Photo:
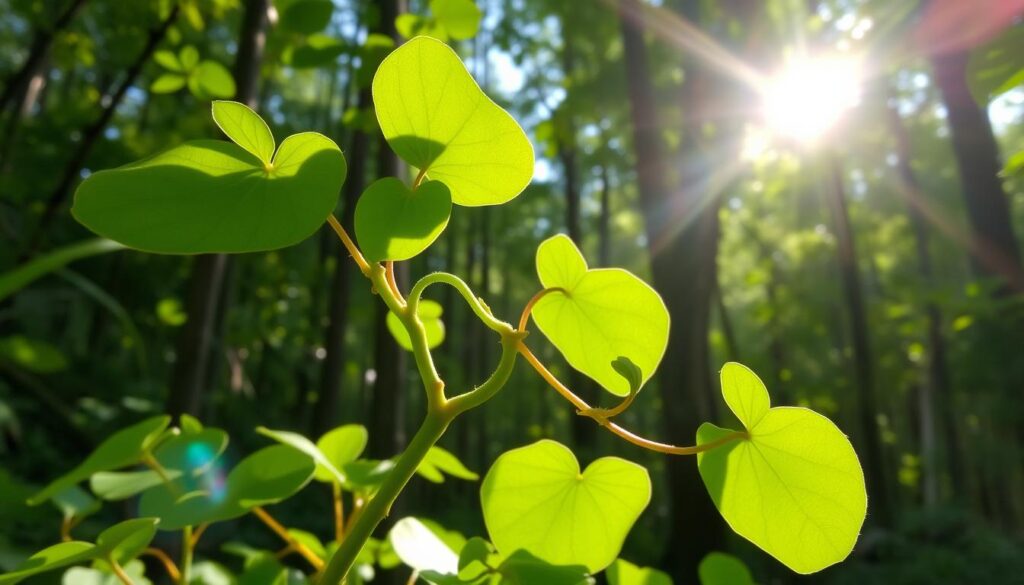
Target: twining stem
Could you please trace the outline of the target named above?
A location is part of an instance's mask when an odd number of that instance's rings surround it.
[[[112,556],[108,555],[107,560],[113,572],[119,581],[124,585],[134,585],[133,581],[127,574],[116,560]]]
[[[527,303],[521,315],[517,330],[525,331],[528,324],[529,318],[535,305],[546,295],[555,292],[560,292],[566,295],[570,294],[563,288],[561,287],[550,287],[542,290],[535,294]]]
[[[266,525],[299,554],[304,558],[318,571],[324,567],[324,561],[305,545],[294,538],[283,525],[282,525],[260,506],[252,507],[252,512]]]
[[[385,262],[385,267],[387,283],[393,295],[403,304],[406,303],[399,289],[395,275],[394,262],[389,260]]]
[[[174,562],[163,550],[151,547],[145,549],[142,554],[154,557],[162,564],[172,581],[180,581],[181,574],[177,566]]]
[[[425,168],[420,170],[416,177],[414,181],[413,188],[414,190],[419,187],[426,177],[427,169]]]
[[[489,308],[477,297],[466,283],[456,275],[443,272],[436,272],[427,275],[420,279],[411,289],[408,298],[409,307],[414,310],[426,288],[434,284],[442,283],[453,287],[465,300],[476,315],[487,327],[500,334],[511,331],[511,325],[494,317]]]
[[[376,494],[365,506],[359,517],[348,531],[338,550],[330,560],[324,569],[319,583],[323,585],[337,585],[345,577],[365,543],[382,520],[387,516],[394,501],[411,478],[431,447],[441,438],[451,420],[448,415],[433,412],[428,414],[423,423],[380,486]]]
[[[529,349],[524,343],[520,342],[518,346],[518,350],[549,385],[576,407],[580,414],[592,417],[604,428],[633,444],[652,451],[673,455],[693,455],[708,451],[733,441],[749,437],[746,432],[735,432],[710,442],[695,446],[681,447],[649,440],[639,436],[610,421],[605,417],[594,415],[598,410],[593,408],[558,380]]]
[[[332,214],[327,217],[327,221],[334,230],[361,271],[365,276],[369,271],[369,265],[360,251],[337,219]]]
[[[191,568],[193,556],[193,526],[185,526],[183,530],[182,539],[182,549],[179,576],[179,580],[180,585],[189,585],[190,581]]]
[[[340,543],[344,538],[344,509],[341,486],[340,484],[335,482],[332,486],[333,507],[335,527],[335,540]]]

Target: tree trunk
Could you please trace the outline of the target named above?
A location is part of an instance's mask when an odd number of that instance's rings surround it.
[[[960,433],[952,401],[952,391],[941,312],[935,302],[930,301],[923,307],[927,324],[927,374],[921,389],[920,401],[922,424],[922,435],[921,439],[925,479],[924,500],[926,504],[937,504],[939,499],[938,460],[938,442],[944,446],[945,461],[952,487],[954,500],[962,501],[965,496],[964,457],[961,452]],[[931,290],[935,286],[929,242],[929,234],[924,215],[921,208],[923,197],[917,178],[911,166],[911,147],[909,135],[896,109],[888,106],[887,111],[889,128],[896,140],[897,167],[900,190],[907,202],[907,210],[914,236],[919,275],[924,289]]]
[[[599,240],[598,251],[598,265],[603,268],[611,265],[611,233],[610,229],[611,207],[611,188],[607,166],[602,164],[600,168],[600,179],[601,183],[600,200],[600,208],[598,226],[598,236]]]
[[[635,0],[621,0],[623,43],[632,119],[633,139],[641,204],[651,256],[654,287],[662,294],[672,318],[668,348],[659,373],[659,387],[663,401],[664,424],[669,442],[692,445],[698,424],[715,418],[715,406],[710,394],[711,385],[708,340],[711,295],[716,279],[715,258],[718,240],[717,198],[701,191],[704,185],[697,173],[711,167],[698,164],[696,123],[693,117],[684,135],[684,165],[680,191],[673,189],[669,184],[653,88],[643,37],[642,6]],[[694,461],[681,457],[665,459],[673,501],[671,508],[671,534],[664,562],[682,580],[696,580],[699,561],[709,552],[724,547],[723,523],[703,486]],[[705,71],[699,67],[688,68],[683,108],[692,116],[702,97],[702,87],[707,81]]]
[[[128,90],[134,83],[159,43],[163,40],[178,14],[178,8],[176,4],[161,24],[150,32],[143,49],[124,74],[124,78],[107,100],[107,104],[98,119],[82,132],[82,139],[63,172],[56,186],[49,196],[37,227],[29,240],[23,259],[26,259],[34,255],[56,213],[65,202],[72,186],[80,175],[81,170],[97,141],[102,135]]]
[[[340,420],[341,391],[346,359],[345,334],[347,328],[353,279],[362,277],[354,268],[352,259],[339,241],[334,246],[335,269],[330,288],[329,305],[329,323],[324,335],[325,339],[324,345],[326,352],[313,421],[314,434],[319,435],[333,428]],[[341,223],[349,233],[354,233],[354,214],[355,206],[364,187],[368,154],[370,146],[370,135],[356,129],[348,153],[349,173],[342,190],[343,194]],[[360,91],[357,103],[359,109],[368,107],[371,99],[369,87]]]
[[[854,436],[854,442],[859,444],[858,452],[864,464],[868,490],[872,503],[872,518],[881,526],[890,526],[892,518],[891,498],[887,488],[883,471],[884,462],[881,444],[881,435],[877,418],[879,412],[876,401],[873,363],[868,330],[868,323],[852,230],[847,208],[841,162],[833,152],[828,155],[828,183],[826,196],[832,217],[837,241],[837,256],[846,308],[848,315],[853,354],[853,372],[861,437]]]
[[[20,68],[8,77],[0,94],[0,114],[4,111],[17,96],[23,93],[25,88],[33,77],[40,71],[49,54],[55,36],[69,25],[71,21],[84,5],[87,0],[71,0],[71,2],[53,23],[52,27],[36,31],[26,59]]]
[[[946,106],[954,153],[959,170],[965,204],[972,231],[973,265],[978,276],[998,278],[1004,283],[997,294],[1001,296],[1024,291],[1024,270],[1016,236],[1013,230],[1009,201],[999,175],[1001,168],[998,147],[987,111],[975,102],[968,88],[966,76],[967,52],[950,52],[933,57],[936,82]]]
[[[210,358],[213,353],[214,337],[226,317],[231,299],[223,295],[223,289],[231,258],[224,254],[209,254],[196,257],[191,272],[185,309],[188,318],[179,336],[176,351],[177,359],[173,367],[167,403],[167,411],[174,416],[184,413],[199,415],[207,385]],[[236,100],[255,108],[259,98],[259,80],[266,38],[268,0],[246,0],[240,33],[235,65]]]

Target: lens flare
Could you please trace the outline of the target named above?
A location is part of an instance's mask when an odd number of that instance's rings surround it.
[[[774,134],[803,143],[812,143],[819,139],[841,119],[845,112],[859,103],[861,72],[858,62],[854,58],[836,58],[802,59],[791,62],[784,70],[766,83],[763,89],[763,112],[765,122]]]

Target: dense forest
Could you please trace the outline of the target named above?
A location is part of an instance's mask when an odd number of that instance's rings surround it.
[[[1024,583],[1024,0],[0,0],[0,583],[114,584],[468,583],[659,585]]]

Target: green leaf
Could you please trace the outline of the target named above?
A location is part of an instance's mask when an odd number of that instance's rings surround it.
[[[17,335],[0,339],[0,360],[7,361],[25,370],[39,374],[47,374],[61,371],[67,368],[67,361],[64,355],[60,350],[46,342],[27,338],[21,335]]]
[[[363,425],[351,424],[338,427],[324,434],[317,442],[317,447],[337,470],[345,470],[348,465],[358,459],[365,449],[368,441],[368,431]],[[335,480],[335,476],[326,469],[318,466],[314,478],[322,482],[331,482]],[[347,477],[347,473],[342,471],[342,475]]]
[[[755,373],[740,364],[727,363],[721,371],[722,392],[727,404],[746,429],[748,437],[697,455],[700,474],[715,504],[732,529],[796,572],[803,574],[813,573],[845,559],[853,549],[866,515],[867,499],[863,473],[855,452],[846,436],[828,419],[808,409],[788,407],[771,408],[767,389]],[[697,444],[709,443],[734,432],[705,422],[697,431]]]
[[[612,368],[621,376],[626,380],[629,385],[630,393],[638,392],[644,383],[643,374],[639,367],[628,358],[624,356],[620,356],[611,362]]]
[[[228,475],[222,486],[214,478],[201,490],[186,492],[180,481],[173,484],[174,489],[152,489],[143,493],[139,506],[142,514],[160,517],[162,521],[159,528],[163,530],[178,530],[188,525],[229,520],[245,514],[253,507],[273,504],[286,499],[304,487],[312,477],[316,466],[312,458],[288,445],[273,445],[256,452],[242,460]]]
[[[103,565],[103,569],[88,567],[72,567],[67,570],[62,577],[62,585],[123,585],[122,581],[113,573],[105,563],[97,562],[98,567]],[[145,564],[138,560],[133,560],[124,565],[122,569],[134,585],[152,585],[152,581],[145,577]],[[199,582],[203,585],[216,585],[213,583]]]
[[[365,493],[369,494],[375,492],[394,467],[394,462],[390,460],[367,460],[361,459],[345,464],[342,468],[347,480],[343,486],[348,491]]]
[[[327,479],[321,481],[335,482],[341,485],[345,480],[345,476],[319,448],[312,441],[297,433],[285,431],[272,430],[261,426],[256,428],[257,432],[283,444],[293,447],[311,457],[316,464],[314,478],[326,477]]]
[[[534,306],[532,314],[538,328],[562,354],[571,366],[595,380],[611,393],[621,396],[630,394],[631,383],[612,363],[624,357],[641,370],[643,384],[655,373],[668,344],[669,314],[659,294],[635,275],[619,268],[588,270],[587,263],[574,243],[566,235],[557,235],[546,240],[539,246],[536,257],[537,273],[544,288],[560,288],[567,292],[553,292],[546,295]]]
[[[157,78],[150,86],[150,91],[159,94],[164,94],[176,92],[185,86],[187,79],[185,76],[174,73],[164,73]]]
[[[154,60],[163,67],[173,72],[182,72],[184,68],[176,55],[172,51],[166,50],[157,50],[153,56]]]
[[[107,239],[98,238],[80,242],[63,247],[36,258],[25,264],[10,271],[0,274],[0,301],[23,288],[42,276],[59,269],[69,263],[82,258],[124,249],[123,245]]]
[[[122,430],[109,437],[78,466],[68,473],[52,482],[28,501],[29,505],[37,505],[70,487],[87,479],[96,472],[125,467],[139,462],[144,452],[150,448],[155,440],[160,437],[171,421],[169,416],[157,416],[143,421]]]
[[[46,548],[34,554],[11,572],[0,575],[0,585],[11,585],[31,576],[81,562],[92,558],[93,550],[97,547],[90,543],[78,541],[69,541],[60,543]]]
[[[229,70],[219,63],[205,59],[192,72],[188,77],[187,83],[191,93],[199,100],[209,100],[217,98],[228,98],[234,96],[236,92],[235,80]]]
[[[458,574],[458,554],[436,534],[422,522],[416,518],[408,517],[397,521],[390,532],[388,537],[396,553],[404,564],[417,571],[433,571],[443,574]]]
[[[357,239],[367,260],[376,262],[386,260],[401,261],[413,258],[428,248],[440,235],[448,224],[452,203],[448,188],[440,181],[426,181],[413,191],[397,178],[387,177],[376,181],[367,188],[357,202],[355,213],[355,227]]]
[[[269,127],[263,119],[254,111],[244,104],[232,101],[213,101],[212,106],[212,116],[215,122],[228,138],[263,162],[270,165],[275,149],[275,140]]]
[[[610,585],[673,585],[673,580],[665,573],[649,567],[642,568],[622,559],[617,559],[608,569],[606,574]]]
[[[534,156],[532,146],[515,120],[482,92],[454,51],[442,42],[428,37],[416,37],[392,52],[381,64],[373,81],[372,93],[380,126],[391,148],[406,162],[421,170],[426,169],[429,178],[443,182],[449,188],[453,203],[468,206],[497,205],[515,198],[529,183],[533,175]]]
[[[93,552],[97,558],[110,559],[122,565],[138,556],[149,545],[156,533],[156,529],[159,519],[155,518],[138,518],[125,521],[106,529],[98,536],[96,546]]]
[[[89,480],[90,488],[97,497],[110,501],[124,500],[148,489],[161,485],[163,481],[159,474],[151,470],[122,472],[99,472],[92,475]],[[180,472],[170,472],[166,475],[171,479],[176,479],[181,476]]]
[[[614,561],[628,532],[650,500],[651,484],[646,468],[614,456],[597,459],[581,473],[575,457],[568,448],[554,441],[542,440],[531,445],[506,452],[498,458],[484,479],[481,492],[484,519],[492,541],[500,552],[506,555],[522,549],[549,563],[557,565],[583,565],[591,572],[599,572]]]
[[[54,496],[51,501],[62,513],[65,519],[69,520],[73,518],[81,519],[98,511],[102,504],[87,492],[76,485],[74,485],[62,491]]]
[[[589,576],[587,568],[580,565],[558,565],[547,562],[525,550],[518,550],[510,555],[498,568],[502,585],[578,585],[593,584],[594,580]]]
[[[344,42],[323,34],[316,34],[307,38],[304,45],[294,48],[291,54],[289,64],[296,69],[314,68],[328,65],[335,62],[339,56],[345,53],[348,49]]]
[[[323,135],[310,132],[290,136],[280,145],[270,171],[239,146],[221,141],[192,141],[173,148],[148,159],[116,169],[94,173],[78,187],[72,212],[77,220],[90,229],[137,249],[166,254],[193,254],[213,252],[246,252],[270,250],[297,244],[317,230],[334,209],[346,171],[344,158],[335,143]]]
[[[281,26],[298,34],[309,35],[321,31],[329,24],[334,8],[332,0],[299,0],[287,8],[281,18]]]
[[[446,31],[438,22],[436,18],[429,18],[419,15],[409,13],[405,13],[398,16],[395,21],[396,29],[404,38],[411,39],[419,35],[425,35],[445,42],[449,39]]]
[[[459,553],[458,566],[458,577],[465,581],[476,579],[489,571],[491,558],[496,555],[492,545],[484,539],[479,537],[473,537],[468,540]]]
[[[698,568],[698,573],[701,585],[754,585],[753,577],[744,563],[734,556],[719,552],[711,552],[702,559]]]
[[[418,303],[417,313],[424,326],[428,348],[433,349],[442,344],[445,338],[446,330],[442,320],[443,308],[439,303],[424,298]],[[412,341],[405,327],[398,316],[389,311],[386,321],[389,330],[399,345],[408,351],[413,351]]]
[[[482,17],[482,13],[473,0],[431,0],[430,5],[430,11],[452,39],[457,40],[465,40],[474,37],[478,31]]]
[[[188,45],[180,49],[178,56],[179,62],[183,71],[188,72],[195,68],[199,62],[200,56],[198,51],[194,46]]]
[[[990,100],[1024,83],[1024,26],[1011,26],[1004,33],[989,43],[973,50],[970,55],[966,70],[968,85],[973,97],[980,106],[987,107]]]
[[[464,480],[475,481],[479,479],[479,475],[469,469],[452,453],[436,445],[431,447],[415,472],[433,483],[443,483],[445,474]]]

